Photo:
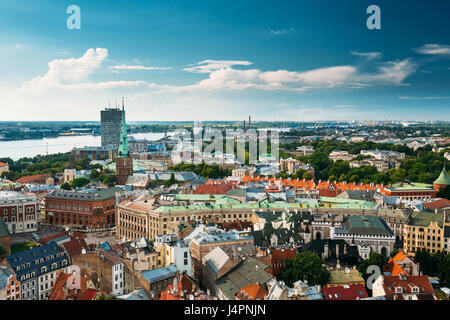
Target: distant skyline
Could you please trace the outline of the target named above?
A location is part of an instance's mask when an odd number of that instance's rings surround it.
[[[337,1],[128,1],[122,0],[64,1],[0,0],[0,86],[2,121],[100,121],[100,110],[125,98],[127,121],[244,121],[251,115],[253,121],[388,120],[450,120],[450,1],[383,1],[349,0],[344,3]],[[373,3],[381,7],[381,30],[368,30],[366,26],[366,8]],[[81,30],[69,30],[66,26],[66,8],[73,3],[81,8]]]

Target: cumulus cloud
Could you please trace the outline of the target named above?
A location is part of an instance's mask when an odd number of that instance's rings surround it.
[[[38,76],[23,84],[21,89],[30,92],[40,92],[48,88],[74,84],[87,80],[88,76],[101,66],[102,62],[108,57],[108,49],[100,48],[94,49],[92,48],[87,50],[83,56],[79,58],[58,59],[50,61],[48,64],[48,70],[46,74],[42,76]]]
[[[416,65],[409,59],[381,63],[377,63],[378,68],[371,73],[363,72],[357,67],[349,65],[335,66],[302,71],[279,70],[265,71],[254,68],[250,69],[238,69],[234,66],[246,67],[252,65],[251,61],[231,60],[203,60],[183,70],[189,72],[205,74],[205,78],[192,84],[179,86],[167,84],[160,84],[139,80],[91,82],[87,78],[101,66],[108,56],[108,50],[101,48],[87,50],[83,57],[75,58],[54,60],[48,63],[48,70],[45,75],[36,77],[21,86],[19,93],[36,93],[51,88],[63,90],[96,90],[120,88],[129,88],[138,89],[144,92],[149,91],[157,93],[168,92],[185,92],[223,90],[239,90],[252,89],[273,91],[278,90],[301,92],[317,88],[330,88],[337,87],[360,88],[376,85],[402,85],[405,78],[415,71]],[[115,70],[149,70],[162,69],[159,67],[148,67],[137,65],[116,65],[108,68]]]
[[[415,51],[421,54],[434,55],[450,55],[450,45],[432,44],[427,44],[415,49]]]

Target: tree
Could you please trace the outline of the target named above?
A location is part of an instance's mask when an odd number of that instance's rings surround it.
[[[367,274],[367,268],[372,265],[377,265],[380,269],[380,271],[382,271],[384,266],[385,266],[388,261],[388,258],[383,256],[382,255],[375,252],[371,252],[369,258],[365,260],[358,266],[358,270],[366,280],[370,275],[371,274]]]
[[[322,260],[319,256],[314,253],[310,251],[305,251],[296,255],[296,257],[291,259],[286,259],[285,267],[284,271],[280,272],[278,278],[284,281],[287,285],[292,287],[293,283],[299,280],[307,280],[309,285],[324,285],[329,281],[330,273],[324,265]]]
[[[168,179],[167,185],[170,186],[176,183],[178,181],[176,181],[174,173],[172,173],[169,180]]]
[[[0,245],[0,260],[1,260],[8,255],[8,252],[5,247],[1,244]]]
[[[116,176],[114,175],[106,175],[102,182],[108,186],[108,187],[112,187],[115,186],[116,182]]]
[[[89,184],[90,182],[90,180],[84,177],[80,177],[73,180],[71,184],[74,189],[83,187]]]
[[[89,178],[94,179],[99,179],[100,175],[100,172],[98,170],[94,169],[93,169],[90,174],[89,177]]]
[[[307,180],[311,180],[313,177],[311,172],[304,172],[302,176],[303,179]]]
[[[60,188],[64,190],[71,190],[72,188],[71,184],[68,182],[63,182],[65,183],[61,184]]]
[[[445,187],[440,190],[437,195],[438,197],[443,198],[450,200],[450,185],[449,185]]]

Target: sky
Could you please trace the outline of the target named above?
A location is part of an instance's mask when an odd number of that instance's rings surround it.
[[[251,115],[253,121],[376,120],[450,120],[450,0],[417,1],[350,0],[242,1],[228,0],[190,1],[70,0],[0,0],[0,121],[100,121],[100,109],[119,103],[124,96],[128,121],[223,120],[245,120]],[[367,29],[366,21],[372,15],[366,9],[374,4],[380,7],[381,29]],[[80,29],[68,29],[66,20],[72,15],[66,12],[70,4],[80,7]]]

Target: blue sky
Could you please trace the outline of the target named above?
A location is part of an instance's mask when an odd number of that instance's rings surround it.
[[[131,121],[210,120],[242,120],[251,115],[254,120],[415,120],[450,119],[450,1],[368,1],[362,0],[324,1],[126,1],[0,0],[0,93],[2,97],[2,120],[98,120],[100,109],[125,97],[127,106],[127,119]],[[69,30],[66,26],[66,8],[73,3],[81,8],[81,30]],[[377,4],[381,10],[381,30],[370,30],[366,28],[367,6]]]

